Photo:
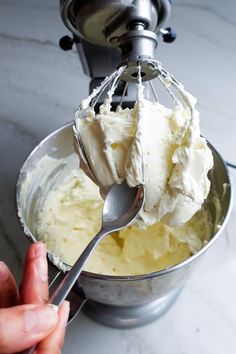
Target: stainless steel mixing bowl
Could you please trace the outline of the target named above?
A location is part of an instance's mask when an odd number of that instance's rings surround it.
[[[84,305],[83,309],[89,316],[106,325],[122,328],[129,328],[145,324],[157,318],[167,310],[175,300],[191,272],[203,255],[211,246],[222,232],[230,215],[232,197],[231,184],[227,169],[221,157],[215,149],[209,144],[214,157],[214,167],[209,174],[211,182],[211,190],[205,205],[209,210],[214,224],[210,241],[196,254],[180,264],[161,271],[135,276],[107,276],[87,272],[83,272],[73,290],[77,295],[78,301],[83,293],[87,301],[80,300]],[[37,213],[42,203],[43,197],[56,181],[58,176],[68,173],[68,166],[79,166],[79,162],[73,148],[72,123],[57,130],[44,139],[31,153],[26,160],[20,171],[17,183],[16,196],[18,216],[25,233],[33,243],[37,238],[35,226],[37,219]],[[56,265],[58,271],[68,268],[57,257],[49,251],[48,256],[50,262]],[[46,154],[57,162],[49,164],[46,169],[42,161]]]

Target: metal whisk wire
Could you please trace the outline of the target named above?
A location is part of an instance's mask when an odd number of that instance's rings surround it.
[[[108,90],[111,92],[111,96],[113,94],[115,89],[117,86],[121,75],[125,68],[125,66],[123,66],[119,68],[104,80],[101,84],[99,88],[98,87],[99,91],[97,94],[96,91],[97,89],[95,89],[95,95],[92,97],[91,102],[91,109],[95,109],[94,108],[98,100],[107,88],[111,85],[111,88]],[[92,94],[93,96],[93,93]]]
[[[122,107],[123,100],[128,88],[128,83],[129,85],[128,80],[125,84],[124,89],[123,89],[119,104],[117,107],[117,110]]]
[[[159,99],[157,94],[153,83],[151,79],[149,82],[149,83],[153,96],[157,103],[158,101],[159,103]]]

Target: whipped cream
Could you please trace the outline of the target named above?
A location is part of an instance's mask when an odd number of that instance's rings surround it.
[[[188,223],[179,227],[171,227],[160,222],[142,229],[132,225],[103,239],[85,264],[85,270],[95,273],[110,275],[139,275],[161,270],[181,262],[198,252],[210,238],[212,234],[212,223],[206,208],[202,208]],[[48,246],[49,251],[54,255],[52,261],[58,263],[66,269],[73,265],[86,246],[99,230],[101,226],[101,218],[103,203],[98,187],[85,175],[81,169],[71,167],[67,165],[66,174],[61,174],[56,183],[52,184],[49,191],[42,196],[41,207],[37,211],[37,216],[34,227],[37,239],[43,240]]]
[[[98,115],[89,106],[89,99],[84,100],[81,105],[87,112],[85,118],[81,118],[79,110],[75,115],[74,131],[80,135],[86,155],[93,172],[93,179],[100,189],[101,195],[104,197],[111,186],[116,183],[120,183],[125,179],[130,186],[135,186],[139,184],[144,184],[145,190],[145,202],[144,207],[140,214],[142,221],[139,225],[146,226],[161,221],[169,225],[183,225],[200,209],[210,190],[210,182],[207,176],[208,172],[213,166],[213,157],[205,139],[200,136],[199,119],[199,114],[195,107],[196,99],[187,92],[182,87],[178,87],[184,103],[171,109],[167,108],[159,103],[145,99],[143,93],[143,85],[138,83],[138,100],[132,109],[123,109],[119,107],[115,113],[111,109],[112,90],[108,92],[108,97],[101,106]],[[89,177],[91,174],[84,164],[80,165]]]

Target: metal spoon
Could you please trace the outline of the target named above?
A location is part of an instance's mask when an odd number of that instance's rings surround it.
[[[115,231],[122,229],[130,224],[135,219],[143,205],[144,201],[144,189],[142,184],[136,187],[129,187],[125,181],[121,184],[112,186],[106,197],[103,209],[102,220],[102,225],[101,229],[95,237],[90,242],[84,250],[74,265],[64,278],[55,291],[50,299],[49,303],[59,306],[65,299],[81,273],[85,263],[90,255],[102,239],[107,235]],[[21,353],[24,354],[32,354],[36,346],[35,346]]]
[[[144,189],[142,185],[132,188],[128,186],[126,182],[113,186],[108,193],[104,203],[102,219],[102,225],[101,229],[95,237],[90,242],[84,250],[72,268],[67,274],[53,294],[50,300],[50,303],[59,306],[64,300],[79,276],[88,258],[98,244],[106,235],[123,228],[130,224],[135,218],[143,205],[144,199]]]

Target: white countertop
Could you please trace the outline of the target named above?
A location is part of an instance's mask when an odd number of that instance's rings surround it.
[[[41,139],[49,133],[72,119],[74,110],[82,98],[87,97],[89,79],[84,75],[76,51],[64,52],[57,45],[60,37],[68,33],[59,16],[59,6],[57,0],[2,0],[0,4],[0,159],[1,163],[0,184],[0,256],[14,271],[19,281],[23,257],[28,244],[17,222],[14,201],[14,191],[17,174],[26,156]],[[154,323],[137,329],[127,330],[117,330],[104,327],[94,322],[81,313],[68,328],[63,354],[91,354],[95,353],[130,354],[234,354],[236,349],[236,218],[235,202],[232,214],[226,230],[213,247],[209,250],[201,263],[188,282],[174,306],[162,317]],[[232,0],[221,1],[217,0],[175,0],[170,23],[177,31],[179,37],[172,45],[160,43],[158,51],[158,58],[198,99],[198,108],[201,114],[202,133],[216,148],[226,160],[236,163],[236,91],[235,87],[236,71],[236,19],[236,2]],[[236,177],[236,172],[232,170],[232,177]]]

